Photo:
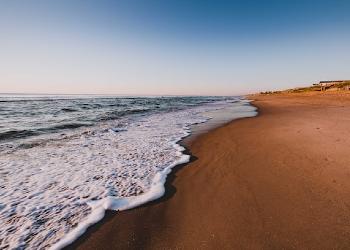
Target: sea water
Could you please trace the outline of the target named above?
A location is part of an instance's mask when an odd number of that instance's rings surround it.
[[[9,96],[1,95],[0,100],[0,249],[48,249],[59,249],[71,243],[85,231],[88,226],[102,219],[107,209],[118,210],[130,209],[160,197],[164,194],[164,185],[167,175],[175,165],[189,161],[189,156],[183,153],[184,149],[177,143],[183,138],[189,135],[191,126],[208,121],[212,117],[208,115],[219,110],[228,109],[234,118],[253,116],[257,113],[247,101],[239,97],[139,97],[63,96]]]

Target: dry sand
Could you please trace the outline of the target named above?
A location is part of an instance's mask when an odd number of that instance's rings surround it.
[[[111,212],[105,217],[104,221],[93,227],[71,247],[83,249],[350,249],[350,94],[332,93],[330,94],[312,94],[253,96],[255,106],[259,107],[259,116],[235,121],[198,137],[188,145],[195,158],[192,162],[170,176],[167,185],[167,194],[163,199],[133,210],[121,212],[116,215]]]

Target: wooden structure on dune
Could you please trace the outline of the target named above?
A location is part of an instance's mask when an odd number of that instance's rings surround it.
[[[321,81],[317,84],[314,84],[314,86],[318,86],[320,87],[320,91],[333,90],[350,90],[350,80],[336,80],[334,81]]]

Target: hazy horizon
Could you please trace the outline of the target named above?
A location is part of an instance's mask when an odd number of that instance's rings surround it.
[[[180,95],[156,94],[152,95],[152,94],[148,95],[136,94],[95,94],[87,93],[83,94],[79,93],[50,93],[24,93],[16,92],[14,93],[0,93],[0,96],[51,96],[97,96],[104,97],[102,96],[111,97],[161,97],[183,97],[181,96],[188,97],[193,97],[214,96],[219,96],[217,97],[223,96],[221,97],[230,96],[241,96],[246,94],[226,95],[195,95],[183,94],[185,95],[178,94]]]
[[[50,1],[35,0],[23,1],[13,0],[0,2],[0,29],[2,36],[0,43],[0,93],[24,94],[125,95],[147,96],[152,95],[238,95],[261,91],[282,89],[308,85],[322,80],[349,79],[350,49],[349,17],[350,2],[341,0],[335,1],[223,1],[105,1]]]

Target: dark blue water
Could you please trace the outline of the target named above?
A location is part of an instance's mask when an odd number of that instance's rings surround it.
[[[167,112],[182,109],[190,106],[194,106],[217,101],[230,99],[234,100],[234,97],[109,97],[87,96],[20,96],[0,95],[0,143],[44,134],[60,132],[69,129],[73,129],[85,126],[91,126],[103,121],[118,119],[125,116],[158,112]]]

